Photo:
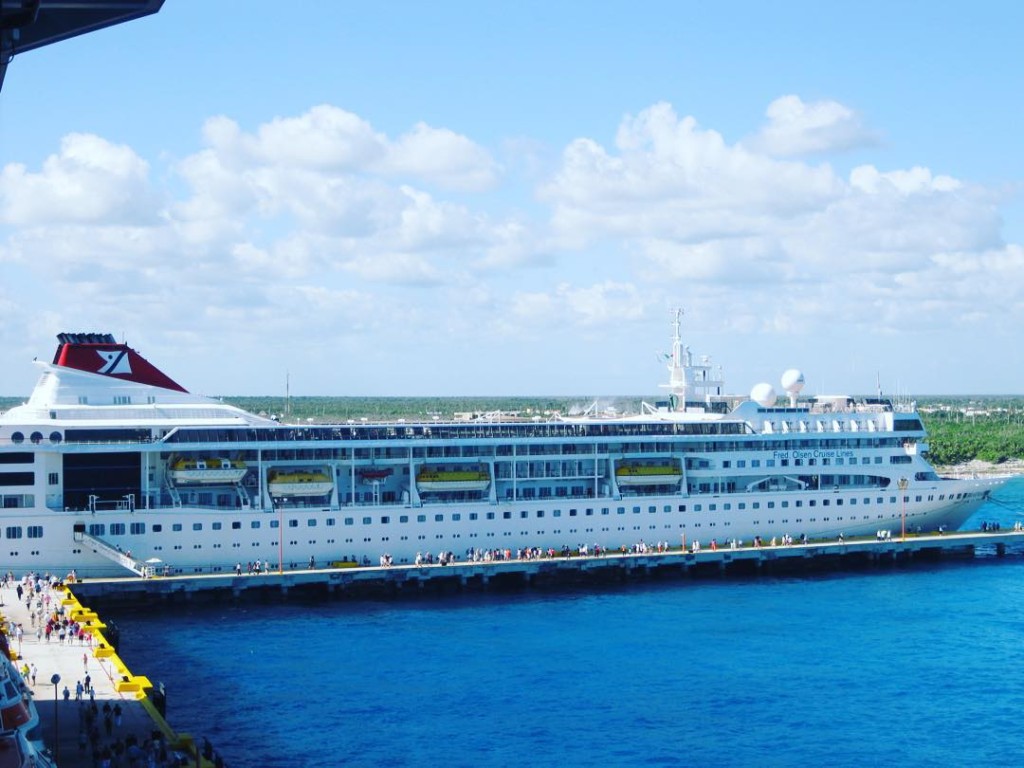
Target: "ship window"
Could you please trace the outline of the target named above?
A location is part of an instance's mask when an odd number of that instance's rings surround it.
[[[19,526],[8,526],[5,533],[7,539],[20,539],[22,536],[22,528]]]
[[[251,521],[251,527],[252,529],[256,529],[260,528],[260,521]]]
[[[435,522],[443,522],[444,518],[443,514],[435,514],[434,517]]]
[[[59,484],[59,473],[54,472],[48,474],[48,483],[51,485],[55,485]]]
[[[632,510],[634,514],[638,514],[641,512],[641,508],[638,506],[633,506]]]
[[[221,530],[222,528],[222,523],[220,522],[213,522],[210,527],[214,530]]]
[[[751,462],[751,467],[760,467],[761,461],[762,460],[756,459],[752,459]]]
[[[453,521],[457,521],[461,520],[461,514],[459,513],[453,513],[452,515],[452,519]]]
[[[694,507],[694,511],[697,512],[701,512],[702,510],[702,505],[700,504],[695,504]]]
[[[422,523],[426,522],[426,515],[422,514],[418,515],[417,516],[417,521],[418,523]],[[351,524],[348,520],[350,519],[346,519],[346,525]]]
[[[717,509],[717,504],[713,504],[715,503],[709,505],[709,511],[716,511]]]
[[[279,527],[279,521],[277,520],[271,520],[269,524],[269,528],[275,529]]]
[[[744,510],[746,508],[746,504],[742,502],[741,501],[738,505],[738,509],[740,510]]]
[[[27,526],[27,538],[43,538],[43,530],[42,526]]]
[[[678,511],[681,512],[685,512],[686,510],[686,505],[679,505],[678,507]]]
[[[237,530],[241,529],[241,522],[239,521],[233,521],[232,524],[232,530]]]
[[[200,531],[203,529],[203,525],[204,524],[196,522],[198,523],[193,523],[192,528],[193,531]]]
[[[503,519],[511,519],[511,515],[512,516],[510,511],[506,511],[504,512],[503,513]]]
[[[152,529],[153,533],[158,533],[162,532],[162,524],[153,524]]]
[[[487,520],[491,520],[495,519],[495,513],[493,512],[490,512],[486,513],[486,518]]]
[[[350,526],[354,524],[354,519],[350,517],[346,517],[345,519],[344,517],[344,525],[349,526]]]
[[[89,535],[96,536],[104,536],[105,534],[106,528],[105,524],[89,524],[88,529]]]
[[[331,526],[335,526],[336,522],[334,518],[328,518],[325,520],[325,524],[330,527]]]
[[[648,508],[649,513],[654,514],[658,511],[657,510],[656,506],[649,506],[649,510]]]
[[[0,474],[0,486],[12,486],[33,485],[35,481],[35,477],[34,472],[4,472]]]
[[[771,501],[767,502],[767,508],[770,509],[774,509],[775,507],[775,502]]]
[[[172,524],[172,531],[177,532],[181,532],[182,530],[182,524],[180,523],[176,523]]]
[[[478,520],[478,513],[472,512],[474,513],[469,513],[469,519],[473,521]]]
[[[41,432],[35,431],[31,434],[30,439],[33,444],[39,444],[42,440],[43,436],[42,436]]]
[[[521,519],[526,519],[528,516],[528,511],[524,510],[520,510],[520,515]]]
[[[16,444],[20,444],[24,441],[24,437],[23,433],[19,431],[12,432],[11,439],[12,443]]]
[[[49,439],[52,444],[56,444],[60,443],[62,438],[59,432],[54,431],[50,433]]]
[[[140,535],[145,534],[146,530],[146,524],[144,523],[134,522],[130,524],[130,533],[133,535]]]
[[[362,519],[362,523],[363,525],[367,525],[371,524],[372,521],[370,517],[363,517]]]
[[[917,495],[915,498],[916,503],[917,502],[921,502],[922,501],[922,497],[921,495]]]
[[[758,502],[753,502],[752,505],[752,509],[756,510],[760,508],[760,503]]]

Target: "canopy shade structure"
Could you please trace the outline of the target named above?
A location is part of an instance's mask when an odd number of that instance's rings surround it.
[[[8,65],[14,56],[46,45],[158,12],[165,0],[0,0],[0,90],[2,86]]]

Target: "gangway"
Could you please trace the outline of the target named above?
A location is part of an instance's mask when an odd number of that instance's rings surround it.
[[[152,575],[152,567],[143,562],[137,561],[119,548],[101,539],[86,532],[85,523],[75,524],[74,531],[74,539],[91,547],[94,552],[118,564],[137,575],[146,578]]]

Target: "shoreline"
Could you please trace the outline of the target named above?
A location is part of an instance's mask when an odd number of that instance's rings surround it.
[[[981,475],[985,476],[1004,475],[1024,475],[1024,459],[1013,459],[999,463],[989,462],[976,459],[958,465],[942,466],[935,467],[937,473],[941,476],[954,476],[961,477],[965,475]]]

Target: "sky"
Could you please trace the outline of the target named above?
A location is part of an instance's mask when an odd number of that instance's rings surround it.
[[[59,331],[111,332],[191,391],[214,395],[306,395],[654,395],[667,376],[659,354],[670,349],[671,309],[682,307],[684,342],[722,367],[728,391],[742,394],[794,367],[804,372],[809,394],[967,394],[1024,393],[1024,357],[1018,352],[1024,288],[1024,61],[1019,40],[1024,4],[928,2],[391,2],[167,0],[158,14],[14,57],[0,95],[0,395],[28,395],[39,373],[31,360],[52,358]]]

